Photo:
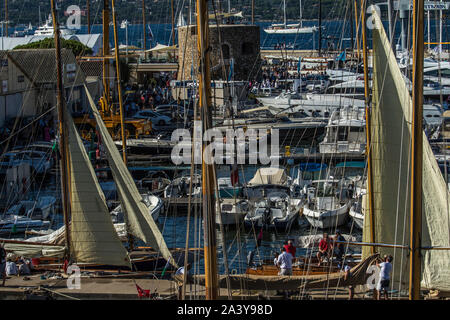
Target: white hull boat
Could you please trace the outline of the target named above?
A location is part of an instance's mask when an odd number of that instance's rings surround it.
[[[220,210],[216,210],[216,222],[218,225],[220,221],[218,212],[222,213],[221,214],[222,225],[240,225],[242,222],[245,216],[248,212],[249,208],[248,202],[246,200],[236,199],[228,198],[230,199],[221,199]]]
[[[311,225],[317,228],[324,229],[338,227],[346,223],[348,216],[349,207],[348,203],[340,206],[339,200],[333,197],[318,197],[316,199],[318,204],[316,208],[306,205],[303,210],[303,214]]]

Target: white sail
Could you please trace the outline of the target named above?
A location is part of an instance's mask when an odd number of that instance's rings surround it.
[[[380,19],[377,14],[373,13],[376,28],[373,29],[373,100],[371,120],[373,179],[373,186],[375,242],[409,246],[410,184],[410,160],[412,105],[411,98]],[[425,134],[423,134],[423,207],[422,246],[449,246],[449,196],[447,188]],[[422,287],[446,292],[450,291],[450,251],[437,251],[423,250]],[[395,257],[393,270],[394,290],[407,290],[408,286],[409,267],[408,250],[381,248],[376,248],[383,254],[391,254]],[[369,242],[370,219],[366,217],[364,225],[363,236],[364,241]],[[362,252],[367,256],[367,247]]]
[[[121,202],[129,233],[139,238],[149,245],[159,250],[164,258],[176,267],[177,265],[172,256],[157,225],[149,213],[140,193],[138,191],[134,181],[124,162],[101,117],[87,87],[85,86],[85,91],[89,101],[90,109],[96,120],[98,129],[107,152],[108,160],[113,176]]]
[[[70,114],[67,114],[68,143],[70,183],[71,221],[70,231],[71,255],[76,263],[88,263],[105,265],[124,266],[131,267],[129,257],[118,236],[113,225],[109,211],[106,205],[106,200],[98,182],[93,168],[89,160],[88,156],[71,117]]]

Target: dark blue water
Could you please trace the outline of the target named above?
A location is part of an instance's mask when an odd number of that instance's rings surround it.
[[[260,44],[262,48],[272,48],[278,43],[285,43],[292,46],[296,49],[318,49],[319,40],[317,31],[315,34],[281,35],[271,35],[264,32],[264,28],[267,28],[271,23],[264,23],[255,23],[261,27]],[[335,48],[351,48],[351,42],[350,38],[351,34],[350,23],[342,21],[322,21],[323,30],[322,33],[322,48],[326,49],[329,44],[333,44]],[[147,27],[147,49],[153,47],[158,43],[167,45],[172,44],[171,35],[171,24],[149,24],[153,34],[153,39],[149,39],[149,33]],[[142,47],[143,41],[143,30],[142,25],[128,25],[128,44],[133,46]],[[438,20],[430,20],[430,42],[436,42],[439,26]],[[126,44],[126,30],[118,27],[119,44]],[[395,36],[395,43],[400,43],[401,22],[397,22],[394,30]],[[449,29],[450,25],[444,22],[443,29],[443,42],[448,42],[450,33]],[[93,25],[91,33],[101,33],[102,29],[101,25]],[[311,21],[304,21],[304,26],[318,26],[317,20]],[[110,37],[111,47],[114,47],[113,29],[111,25],[110,30]],[[425,42],[429,41],[427,36],[428,32],[426,19],[425,21]],[[78,33],[87,33],[87,27],[84,25]],[[369,46],[371,46],[371,32],[368,28],[368,36]],[[388,26],[387,20],[383,22],[386,30]],[[177,34],[175,29],[175,40],[177,43]],[[450,48],[448,45],[443,45],[444,48]],[[356,36],[356,26],[354,32]]]

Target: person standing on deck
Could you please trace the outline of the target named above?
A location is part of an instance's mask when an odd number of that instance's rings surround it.
[[[329,241],[328,234],[326,233],[324,233],[322,238],[319,243],[319,250],[317,253],[318,262],[318,266],[320,266],[322,262],[322,256],[325,255],[326,255],[329,260],[330,256],[330,249],[331,247]]]
[[[291,254],[294,259],[296,255],[296,247],[293,245],[293,241],[292,240],[288,240],[287,244],[284,245],[284,248],[287,250],[285,251]]]
[[[384,258],[384,262],[379,264],[377,262],[377,266],[381,267],[379,281],[376,288],[377,292],[377,300],[380,300],[382,290],[384,293],[384,299],[386,300],[388,299],[388,295],[387,291],[390,283],[390,274],[392,271],[392,264],[393,258],[391,255],[387,256],[385,254]]]
[[[279,275],[292,275],[292,261],[293,257],[290,253],[286,252],[286,248],[283,247],[281,250],[283,252],[278,256],[277,261],[277,266],[279,266],[281,270],[278,274]]]

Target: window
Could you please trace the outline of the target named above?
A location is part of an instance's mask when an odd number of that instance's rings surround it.
[[[230,59],[230,49],[229,45],[225,44],[222,44],[222,49],[223,59]]]
[[[252,43],[248,42],[244,42],[242,45],[242,54],[245,55],[250,55],[254,53],[254,45]]]

